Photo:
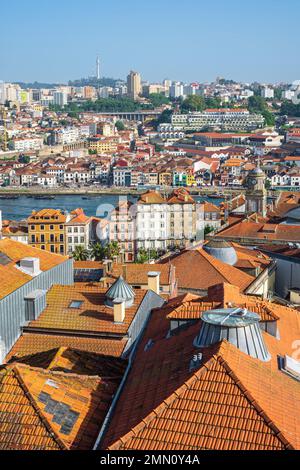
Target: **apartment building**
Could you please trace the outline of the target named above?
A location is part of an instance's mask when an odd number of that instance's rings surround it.
[[[94,218],[86,216],[82,208],[78,208],[70,213],[70,220],[66,222],[65,227],[66,251],[67,256],[72,254],[77,246],[81,246],[87,250],[91,242],[95,241],[95,232],[93,229],[93,224]]]
[[[120,201],[119,205],[110,213],[109,232],[109,242],[117,242],[121,250],[123,257],[124,262],[130,262],[134,261],[135,249],[135,236],[136,230],[135,213],[134,208],[132,203],[126,199]]]
[[[28,224],[28,243],[34,247],[54,253],[64,254],[66,246],[65,239],[65,225],[69,217],[60,210],[50,209],[43,209],[38,211],[33,211],[27,220]]]
[[[136,100],[141,93],[142,92],[141,81],[141,77],[139,73],[134,71],[130,71],[129,75],[127,77],[127,92],[128,96],[134,100]]]
[[[88,146],[89,150],[97,152],[98,154],[107,153],[112,153],[116,151],[117,150],[117,146],[116,142],[112,139],[108,138],[101,138],[93,137],[89,139],[88,140]]]
[[[29,138],[17,138],[12,141],[11,145],[11,149],[21,153],[24,152],[34,150],[38,150],[42,149],[44,145],[44,141],[42,137],[31,137]]]
[[[248,131],[264,127],[264,119],[262,115],[258,114],[250,114],[248,110],[244,109],[229,109],[223,108],[221,109],[208,109],[202,112],[195,112],[187,114],[173,114],[171,122],[178,130],[200,130],[207,127],[214,128],[220,128],[221,130],[232,131],[239,131],[243,130]]]
[[[140,197],[137,204],[136,215],[136,248],[164,250],[170,247],[184,247],[197,238],[198,230],[197,223],[199,216],[200,207],[184,188],[178,188],[171,194],[169,198],[165,198],[156,191],[149,191]]]

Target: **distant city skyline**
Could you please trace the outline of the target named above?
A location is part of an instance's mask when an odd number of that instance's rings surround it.
[[[183,3],[178,0],[160,2],[156,0],[144,8],[137,0],[129,0],[125,3],[117,0],[112,4],[104,4],[96,0],[87,0],[83,3],[77,0],[60,2],[56,0],[45,0],[42,4],[36,0],[28,0],[24,9],[24,2],[16,0],[13,7],[8,3],[2,4],[1,11],[4,19],[0,33],[1,48],[0,53],[0,80],[9,81],[65,83],[70,80],[96,75],[96,56],[100,57],[100,76],[126,79],[128,72],[133,69],[140,73],[143,81],[160,82],[165,78],[187,82],[195,81],[209,82],[220,76],[242,82],[258,81],[264,83],[292,82],[300,77],[300,64],[297,60],[300,48],[298,25],[300,14],[300,2],[296,0],[287,0],[284,5],[278,0],[254,0],[247,6],[236,0],[216,1],[209,4],[196,0],[187,0]],[[13,21],[8,20],[13,13]]]

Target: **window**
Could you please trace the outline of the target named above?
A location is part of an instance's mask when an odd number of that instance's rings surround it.
[[[64,245],[60,245],[60,253],[64,253]]]
[[[63,242],[64,240],[64,236],[62,233],[60,236],[60,242]]]
[[[68,227],[68,233],[72,233],[72,227]]]
[[[34,243],[35,241],[35,235],[32,235],[31,238],[31,242]]]
[[[42,224],[40,227],[40,230],[44,230],[45,228],[44,224],[43,226]]]
[[[45,241],[45,237],[42,233],[41,238],[41,242],[44,243]]]
[[[63,225],[60,225],[60,230],[63,230]]]
[[[69,308],[79,309],[82,306],[83,302],[83,301],[76,300],[72,300],[70,304],[69,303]]]
[[[54,236],[52,233],[50,236],[50,242],[52,242],[53,244],[54,240]],[[43,237],[43,236],[42,235],[42,237]]]
[[[44,250],[45,250],[45,245],[41,245],[41,249]]]
[[[50,246],[50,250],[53,254],[55,252],[55,248],[54,245],[52,245]]]
[[[54,225],[50,225],[50,230],[54,230]]]
[[[35,226],[33,225],[31,225],[31,230],[34,231],[35,230]]]

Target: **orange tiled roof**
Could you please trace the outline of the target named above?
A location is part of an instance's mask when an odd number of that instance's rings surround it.
[[[239,270],[233,266],[226,264],[211,256],[202,249],[197,249],[195,250],[188,250],[172,258],[171,261],[176,269],[176,276],[178,279],[178,287],[184,289],[206,290],[210,286],[214,285],[220,282],[229,282],[240,287],[243,291],[254,281],[253,277]],[[189,268],[193,265],[193,269]]]
[[[294,341],[300,336],[300,313],[295,310],[277,305],[271,305],[278,316],[280,339],[263,332],[264,339],[271,356],[271,360],[264,362],[249,356],[225,341],[208,348],[197,349],[194,345],[194,339],[199,334],[200,323],[198,322],[174,336],[168,336],[169,324],[165,309],[157,309],[153,313],[137,352],[136,357],[101,447],[110,449],[185,450],[210,449],[219,450],[267,450],[300,448],[300,416],[297,412],[300,405],[300,390],[299,383],[278,369],[278,355],[292,354]],[[209,296],[212,301],[218,301],[227,289],[225,298],[233,299],[238,293],[238,289],[231,291],[231,286],[221,286],[212,287]],[[190,370],[189,363],[194,354],[200,351],[204,354],[199,370]],[[152,346],[145,349],[151,338]]]
[[[147,285],[148,281],[148,272],[155,270],[156,272],[160,272],[160,283],[163,285],[169,285],[171,280],[170,278],[171,276],[172,265],[168,264],[163,265],[143,264],[135,264],[129,263],[125,265],[115,264],[112,267],[112,271],[108,274],[114,278],[118,278],[121,274],[127,282],[132,285]]]
[[[41,222],[46,224],[47,223],[65,223],[66,221],[66,215],[61,212],[60,210],[52,209],[40,209],[42,210],[32,212],[31,216],[29,216],[27,220],[29,224],[34,223],[39,223]]]
[[[5,404],[5,412],[0,413],[0,421],[11,423],[13,418],[19,420],[19,426],[6,425],[7,433],[4,426],[0,426],[0,444],[3,439],[3,449],[23,449],[31,450],[56,448],[75,449],[92,449],[115,392],[121,379],[123,370],[118,372],[113,378],[108,366],[103,366],[104,377],[83,375],[39,369],[22,364],[6,367],[3,378],[14,376],[14,394],[9,382],[4,384],[0,393],[0,406]],[[19,406],[19,395],[23,403],[23,411]],[[7,419],[6,412],[10,413],[11,419]],[[25,403],[24,395],[25,393],[27,403]],[[31,416],[27,415],[30,409]]]
[[[147,191],[147,192],[141,195],[138,201],[138,203],[147,204],[157,204],[166,203],[166,200],[156,191]]]
[[[136,295],[134,305],[126,309],[125,319],[122,324],[114,323],[113,308],[104,305],[106,289],[102,289],[96,284],[75,283],[70,286],[55,285],[47,292],[47,306],[38,319],[31,322],[26,329],[37,328],[47,330],[51,330],[88,332],[98,334],[112,333],[122,335],[126,334],[131,323],[147,291],[140,289],[135,290]],[[69,308],[70,303],[74,300],[82,301],[81,307],[77,309]]]
[[[299,241],[300,237],[300,226],[295,225],[279,224],[267,224],[261,223],[251,222],[247,220],[243,220],[243,221],[223,230],[215,235],[225,239],[232,239],[251,238],[265,240],[265,239],[270,240],[286,241],[288,240]]]
[[[40,259],[40,268],[42,271],[46,271],[66,261],[68,258],[58,254],[54,254],[30,246],[7,238],[0,239],[0,252],[6,255],[11,261],[5,265],[0,265],[0,282],[1,286],[0,295],[0,299],[8,295],[32,279],[32,277],[17,269],[16,264],[22,259],[26,257],[35,257]]]
[[[274,321],[278,320],[277,309],[275,304],[261,299],[255,296],[241,294],[239,288],[225,283],[210,287],[207,296],[203,297],[195,297],[189,300],[183,301],[168,311],[167,318],[172,319],[200,319],[203,312],[209,310],[217,308],[226,308],[229,306],[229,302],[237,307],[246,308],[260,315],[262,321]]]
[[[3,368],[0,372],[0,450],[61,450],[65,448],[63,443],[48,425],[35,403],[33,403],[27,393],[27,388],[24,386],[17,367],[11,368]]]
[[[9,353],[6,358],[6,362],[28,356],[46,351],[48,355],[49,351],[62,347],[67,347],[77,349],[88,352],[111,356],[120,357],[123,352],[128,340],[122,339],[93,338],[76,336],[50,335],[39,333],[26,332],[19,338]]]

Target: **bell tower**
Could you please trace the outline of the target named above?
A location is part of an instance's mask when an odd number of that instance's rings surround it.
[[[264,217],[266,216],[267,208],[267,191],[265,187],[266,175],[261,169],[259,165],[256,168],[249,172],[246,181],[246,214],[250,214],[254,212],[260,214]]]

